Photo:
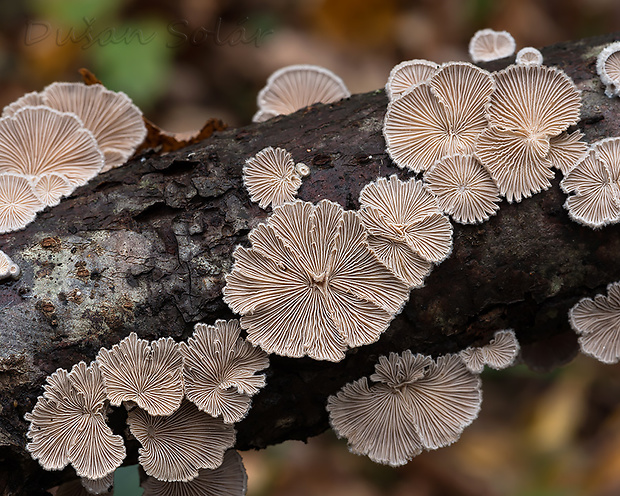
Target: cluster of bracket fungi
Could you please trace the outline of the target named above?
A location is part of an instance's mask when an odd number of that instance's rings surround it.
[[[168,337],[149,343],[133,333],[111,349],[102,349],[91,365],[81,362],[68,371],[60,369],[48,377],[43,394],[26,418],[30,423],[28,449],[46,470],[59,470],[71,463],[89,494],[108,492],[115,469],[124,461],[125,449],[122,437],[112,433],[106,422],[109,407],[123,405],[128,411],[129,433],[140,442],[139,461],[149,477],[143,494],[246,494],[246,476],[239,455],[231,449],[235,441],[234,423],[242,419],[250,408],[251,398],[265,383],[265,376],[255,373],[268,367],[268,353],[333,361],[343,360],[347,349],[376,342],[408,299],[410,290],[421,287],[433,267],[451,255],[453,222],[464,224],[483,223],[498,211],[500,201],[519,202],[550,187],[555,168],[563,172],[562,189],[570,195],[565,204],[571,219],[595,229],[620,221],[620,138],[609,138],[587,146],[581,132],[569,129],[579,121],[581,97],[572,80],[561,70],[544,66],[541,52],[528,46],[517,52],[516,63],[494,74],[465,62],[404,61],[393,68],[385,88],[389,99],[383,130],[387,152],[395,164],[418,175],[404,182],[396,176],[376,179],[361,190],[359,211],[348,211],[327,199],[314,204],[295,199],[296,192],[311,170],[282,148],[268,147],[247,160],[242,174],[251,199],[274,212],[249,234],[251,248],[237,247],[223,293],[224,300],[241,320],[196,325],[194,336],[180,344]],[[40,93],[31,93],[5,108],[0,123],[0,233],[23,228],[41,208],[54,205],[96,174],[125,163],[146,135],[140,112],[126,96],[100,87],[56,82]],[[512,365],[520,352],[514,331],[501,329],[487,345],[435,358],[408,351],[380,357],[373,374],[348,384],[326,401],[331,424],[339,437],[347,437],[351,451],[392,466],[402,465],[419,453],[452,444],[477,416],[481,403],[480,374],[486,366],[499,369]],[[330,103],[351,96],[342,80],[325,69],[312,66],[291,66],[275,72],[258,96],[257,123],[317,102]],[[620,283],[611,283],[607,295],[581,301],[570,311],[570,323],[579,335],[582,351],[607,363],[620,361]],[[472,37],[469,53],[475,63],[514,55],[516,45],[509,33],[484,30]],[[597,69],[610,97],[618,95],[620,86],[620,44],[614,43],[600,53]],[[19,277],[19,268],[2,252],[0,277]]]

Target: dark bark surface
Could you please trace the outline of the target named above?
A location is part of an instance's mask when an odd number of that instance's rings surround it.
[[[331,106],[320,105],[263,123],[221,132],[201,143],[164,156],[145,154],[123,167],[101,175],[54,208],[46,210],[25,230],[0,236],[0,246],[23,269],[20,280],[0,283],[0,494],[44,494],[43,489],[71,475],[71,470],[44,473],[25,451],[27,425],[22,416],[33,408],[46,376],[60,367],[69,369],[80,360],[92,361],[101,346],[109,347],[133,331],[147,340],[169,335],[179,340],[189,337],[194,323],[234,317],[220,297],[225,275],[231,268],[234,246],[247,243],[247,233],[268,215],[249,200],[240,175],[245,160],[266,146],[282,146],[312,169],[297,196],[310,202],[327,198],[355,210],[360,189],[371,180],[396,173],[403,179],[407,174],[393,165],[385,152],[381,129],[387,101],[383,90],[355,96]],[[534,368],[549,368],[568,361],[576,354],[576,338],[568,326],[567,310],[582,297],[604,292],[607,283],[620,279],[620,225],[594,230],[571,222],[562,206],[566,198],[558,187],[559,171],[551,189],[515,205],[502,202],[500,212],[486,223],[475,226],[454,225],[454,245],[451,257],[433,270],[424,288],[413,290],[405,308],[378,343],[352,350],[338,364],[272,356],[267,387],[255,397],[250,415],[237,426],[239,449],[260,448],[289,439],[304,439],[328,428],[325,400],[347,382],[371,373],[379,355],[410,349],[435,356],[486,342],[497,329],[514,328],[523,347],[523,359]],[[612,35],[544,48],[545,64],[561,67],[574,79],[583,96],[582,119],[578,126],[590,141],[618,134],[620,100],[606,98],[595,71],[595,58],[603,45],[617,39]],[[509,60],[485,65],[494,70],[506,66]],[[130,451],[135,460],[135,445]]]

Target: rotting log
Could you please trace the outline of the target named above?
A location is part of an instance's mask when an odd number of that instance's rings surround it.
[[[25,450],[27,425],[22,416],[33,407],[46,376],[60,367],[69,369],[80,360],[92,361],[101,346],[109,347],[133,331],[147,340],[169,335],[179,340],[189,337],[194,323],[234,317],[220,297],[225,275],[231,268],[234,246],[248,243],[247,233],[268,215],[249,200],[240,175],[245,160],[266,146],[282,146],[312,169],[297,196],[312,203],[325,197],[355,210],[360,189],[375,178],[396,173],[403,179],[409,175],[392,164],[386,153],[381,129],[387,101],[383,90],[355,96],[333,105],[319,105],[266,122],[220,132],[203,142],[166,155],[146,154],[91,181],[57,206],[44,212],[24,230],[0,236],[0,246],[22,269],[21,279],[0,285],[0,494],[37,496],[73,472],[44,472]],[[620,225],[595,230],[573,223],[562,206],[566,196],[559,190],[559,171],[551,189],[515,205],[502,202],[500,212],[483,225],[455,226],[452,257],[434,269],[423,288],[412,291],[408,304],[377,343],[350,351],[340,364],[271,356],[267,387],[255,397],[250,415],[238,425],[238,449],[260,448],[289,439],[305,439],[328,428],[325,400],[347,382],[371,373],[378,355],[409,349],[436,356],[488,341],[496,329],[514,328],[523,348],[523,360],[536,369],[548,369],[571,360],[577,351],[576,339],[568,324],[567,311],[580,298],[603,292],[609,282],[620,280]],[[619,34],[551,46],[542,50],[546,64],[560,67],[573,78],[583,95],[582,119],[578,126],[590,141],[618,134],[620,100],[606,98],[595,70],[595,59],[602,46],[619,38]],[[489,70],[501,69],[511,61],[505,60],[484,65]],[[111,418],[117,430],[122,428],[122,411]],[[136,460],[136,443],[130,446],[130,459]]]

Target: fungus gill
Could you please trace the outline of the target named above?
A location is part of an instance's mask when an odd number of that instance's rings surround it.
[[[483,29],[476,32],[469,42],[469,54],[473,62],[487,62],[510,56],[515,53],[516,44],[514,39],[511,34],[506,31],[497,31],[490,29]]]
[[[533,47],[524,47],[517,52],[515,60],[516,64],[521,64],[542,65],[543,61],[543,57],[540,51]]]
[[[385,89],[389,100],[396,99],[412,87],[422,82],[426,82],[439,68],[439,64],[431,61],[420,59],[415,59],[402,62],[397,65],[391,70]]]
[[[499,370],[509,367],[513,364],[519,352],[520,347],[513,330],[502,330],[495,333],[493,338],[487,345],[480,347],[469,347],[459,353],[459,355],[469,370],[475,373],[481,373],[486,365],[494,369]]]
[[[617,41],[606,46],[600,53],[597,58],[596,69],[601,81],[605,86],[605,94],[611,98],[620,94],[620,42]]]
[[[18,230],[23,228],[36,218],[36,213],[44,208],[44,204],[37,197],[29,180],[25,176],[9,173],[0,173],[0,234]]]

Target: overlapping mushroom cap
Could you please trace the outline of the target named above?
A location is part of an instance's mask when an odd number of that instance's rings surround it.
[[[69,195],[74,189],[74,188],[66,177],[59,174],[52,173],[35,177],[33,181],[33,188],[36,195],[45,206],[54,206],[58,204],[63,196]]]
[[[252,396],[265,385],[265,375],[255,373],[269,366],[267,354],[240,337],[241,328],[237,320],[217,320],[214,325],[196,324],[194,333],[187,343],[180,342],[180,351],[183,358],[183,375],[186,397],[204,411],[215,417],[222,415],[225,423],[239,422],[249,411]]]
[[[30,424],[27,436],[32,440],[26,447],[33,457],[47,470],[60,470],[70,463],[75,469],[78,476],[93,479],[99,479],[114,471],[122,462],[126,455],[122,437],[114,434],[106,423],[105,411],[107,400],[103,382],[97,363],[87,366],[83,361],[72,367],[71,373],[60,368],[47,379],[43,394],[38,400],[33,410],[24,417]]]
[[[569,313],[569,319],[572,327],[579,336],[578,340],[582,352],[605,363],[617,363],[620,359],[620,282],[616,282],[609,285],[607,289],[607,296],[597,294],[594,299],[585,298],[572,307]]]
[[[241,326],[248,331],[248,340],[268,352],[293,357],[309,356],[316,359],[340,361],[347,347],[356,347],[376,341],[408,298],[408,288],[380,263],[369,249],[365,231],[356,212],[346,211],[338,204],[324,200],[315,205],[307,202],[298,201],[276,208],[266,224],[261,224],[250,233],[251,248],[238,247],[234,253],[235,263],[232,273],[228,275],[223,298],[233,310],[242,315]]]
[[[486,62],[510,56],[515,52],[516,44],[514,39],[511,34],[506,31],[497,31],[490,29],[484,29],[476,32],[469,42],[469,53],[473,62]]]
[[[311,65],[291,65],[278,70],[269,77],[266,85],[259,93],[257,99],[258,111],[253,118],[253,122],[261,122],[275,116],[289,114],[315,103],[332,103],[349,97],[350,93],[341,78],[325,68]]]
[[[398,98],[409,89],[418,84],[427,81],[439,68],[439,64],[431,61],[419,59],[412,60],[401,62],[392,69],[385,87],[386,93],[390,100]]]
[[[608,97],[618,96],[620,93],[620,42],[614,42],[604,48],[598,56],[596,65],[597,71],[602,83],[606,86],[605,93]]]
[[[370,379],[375,384],[369,384],[365,377],[346,385],[335,395],[329,397],[327,407],[332,427],[339,437],[346,437],[353,453],[367,455],[373,461],[394,466],[403,465],[425,449],[431,450],[446,446],[456,441],[464,428],[477,417],[481,402],[480,379],[469,371],[457,355],[444,355],[436,360],[407,350],[400,356],[394,353],[380,358]]]
[[[25,176],[9,173],[0,173],[0,234],[18,230],[23,228],[36,218],[36,213],[44,208],[45,205],[41,202],[35,193],[31,183]]]
[[[473,153],[478,136],[487,126],[485,109],[493,90],[493,81],[490,73],[470,64],[462,62],[450,62],[440,67],[428,81],[413,87],[397,99],[391,101],[388,106],[383,129],[387,150],[393,161],[400,167],[419,172],[428,168],[438,159],[459,153],[466,154]]]
[[[459,355],[469,370],[475,373],[481,373],[486,365],[494,369],[499,370],[509,367],[513,364],[520,350],[520,346],[513,330],[502,330],[495,333],[493,338],[487,345],[480,347],[469,347],[459,353]]]
[[[574,195],[569,196],[564,206],[569,212],[570,217],[575,221],[591,227],[597,228],[620,221],[620,138],[608,138],[592,144],[586,157],[577,164],[566,176],[561,183],[562,189],[567,193],[575,192]]]

